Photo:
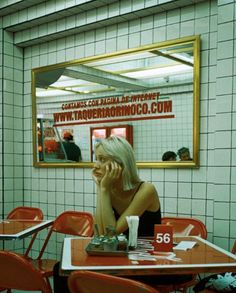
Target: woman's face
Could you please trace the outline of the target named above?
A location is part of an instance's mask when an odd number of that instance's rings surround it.
[[[104,151],[102,147],[100,146],[98,146],[95,151],[96,158],[96,162],[94,163],[93,176],[95,176],[96,177],[98,181],[102,181],[101,180],[105,174],[106,170],[106,166],[110,164],[112,162],[114,162],[114,160],[110,157],[107,156]]]

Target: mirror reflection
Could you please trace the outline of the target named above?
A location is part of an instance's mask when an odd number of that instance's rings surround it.
[[[113,135],[124,136],[134,148],[139,167],[194,167],[198,166],[199,92],[199,37],[190,37],[181,39],[102,56],[96,56],[75,61],[46,67],[32,69],[33,115],[34,166],[64,166],[74,164],[78,166],[90,166],[95,159],[94,154],[94,146],[100,139]]]

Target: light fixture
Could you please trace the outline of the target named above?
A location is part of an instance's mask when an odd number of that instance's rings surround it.
[[[171,66],[165,67],[160,68],[150,69],[132,72],[121,74],[124,76],[126,76],[132,78],[142,79],[149,78],[160,77],[170,75],[178,74],[182,73],[191,72],[193,71],[193,68],[189,66],[185,65],[175,65]]]
[[[75,93],[70,92],[66,92],[62,90],[47,90],[39,91],[37,90],[36,98],[37,97],[45,97],[60,96],[71,95]]]

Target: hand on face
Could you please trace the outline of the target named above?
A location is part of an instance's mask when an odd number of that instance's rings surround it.
[[[96,170],[94,167],[92,170],[92,177],[94,181],[98,186],[100,182],[99,177],[96,176]]]
[[[102,188],[110,189],[113,185],[115,183],[119,181],[117,180],[120,180],[122,172],[122,168],[121,167],[117,162],[113,161],[111,162],[108,163],[110,164],[106,164],[105,168],[105,172],[103,177],[101,179],[100,183]]]
[[[96,163],[96,168],[95,166],[92,170],[92,177],[95,183],[100,186],[101,179],[102,179],[105,173],[103,169],[105,168],[101,167],[101,165],[97,165]]]

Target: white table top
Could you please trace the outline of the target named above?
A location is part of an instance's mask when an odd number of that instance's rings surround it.
[[[39,220],[35,221],[31,220],[11,220],[5,219],[7,220],[0,220],[0,240],[4,240],[21,239],[28,236],[33,234],[53,224],[53,220]]]

